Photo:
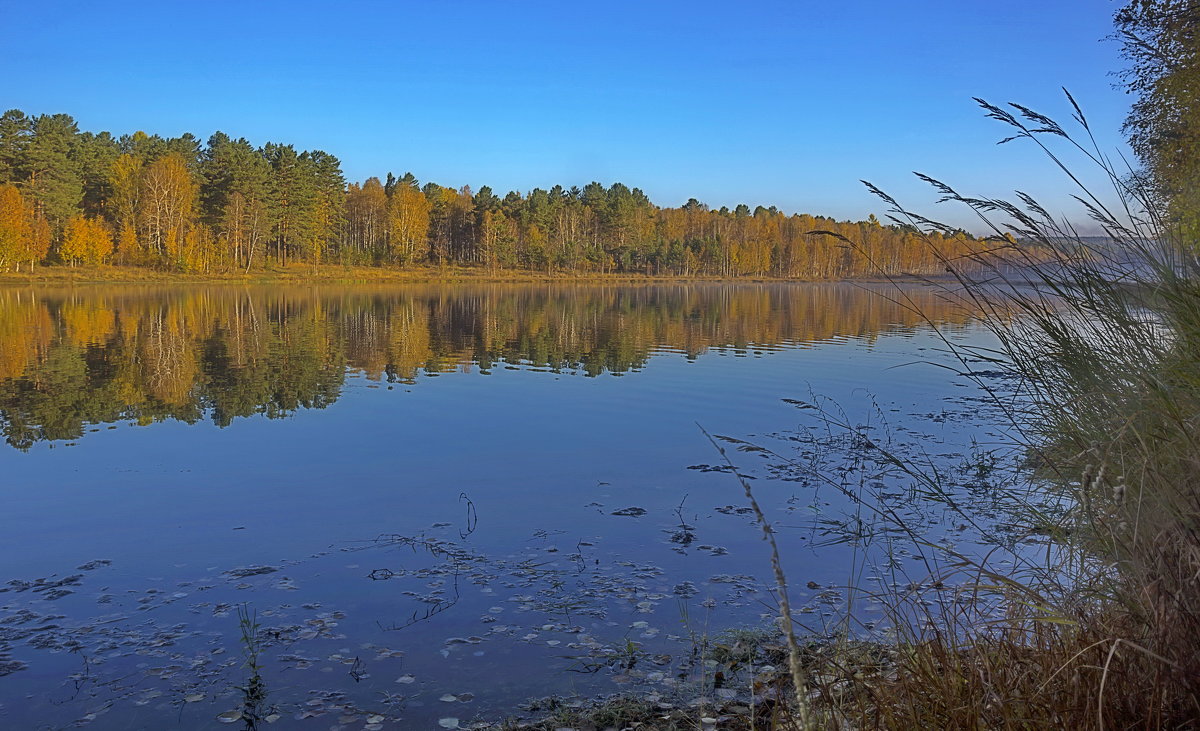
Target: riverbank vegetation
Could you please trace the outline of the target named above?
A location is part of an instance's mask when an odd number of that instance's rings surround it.
[[[984,316],[999,341],[995,350],[969,351],[949,344],[967,374],[982,361],[1020,385],[1016,397],[1002,401],[1025,459],[1031,490],[1018,501],[1011,520],[1024,529],[1021,542],[989,545],[980,559],[928,546],[942,567],[919,586],[869,598],[884,602],[891,615],[891,651],[883,668],[864,668],[849,653],[803,678],[791,724],[819,728],[1070,728],[1074,729],[1195,728],[1200,715],[1200,333],[1200,262],[1197,238],[1195,113],[1200,7],[1182,0],[1134,0],[1115,15],[1132,66],[1126,81],[1139,98],[1126,125],[1145,168],[1136,172],[1115,166],[1094,142],[1084,114],[1069,97],[1076,130],[1023,106],[981,103],[988,116],[1008,126],[1013,141],[1039,146],[1072,180],[1089,215],[1105,232],[1104,244],[1083,239],[1026,195],[1017,203],[963,196],[937,180],[929,180],[947,199],[968,206],[1001,230],[1058,251],[1052,262],[1013,261],[1030,276],[1014,279],[995,269],[981,276],[959,270],[954,295]],[[1112,186],[1106,195],[1083,185],[1063,161],[1071,152],[1092,160]],[[929,498],[961,511],[932,475],[910,470]],[[932,220],[907,212],[884,194],[898,218],[936,229]],[[899,522],[895,528],[919,535],[919,528]]]
[[[410,173],[347,182],[337,157],[320,150],[303,151],[273,141],[259,146],[217,131],[205,142],[190,133],[171,139],[139,132],[121,135],[81,131],[68,114],[30,116],[17,109],[0,115],[0,272],[37,271],[42,265],[83,266],[102,279],[111,278],[93,267],[112,264],[169,273],[211,276],[261,272],[301,264],[444,273],[445,267],[468,268],[495,276],[532,271],[551,276],[609,274],[828,279],[940,271],[940,261],[977,253],[990,245],[961,230],[938,232],[933,241],[909,225],[883,225],[874,219],[850,223],[807,214],[789,215],[773,207],[740,205],[716,210],[692,198],[677,208],[656,205],[639,189],[616,183],[498,193],[490,188],[421,183]],[[832,229],[861,243],[857,250],[811,232]]]

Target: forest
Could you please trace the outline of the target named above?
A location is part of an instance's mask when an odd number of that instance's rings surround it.
[[[69,114],[33,116],[12,109],[0,116],[0,272],[30,270],[39,265],[83,266],[122,265],[201,274],[257,271],[297,263],[400,268],[449,265],[553,273],[619,273],[680,276],[771,277],[822,280],[889,274],[941,272],[945,261],[983,250],[987,245],[961,229],[924,236],[911,226],[881,224],[877,219],[850,223],[807,214],[786,214],[775,207],[712,208],[692,198],[678,208],[654,205],[643,191],[620,182],[497,193],[486,185],[453,187],[419,181],[410,173],[347,182],[337,157],[321,150],[298,151],[293,145],[269,142],[260,147],[217,131],[205,143],[191,133],[169,139],[140,132],[122,135],[81,131]],[[830,231],[857,243],[854,247],[816,231]]]

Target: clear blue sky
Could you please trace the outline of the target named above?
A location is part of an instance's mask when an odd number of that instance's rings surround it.
[[[411,170],[422,181],[506,190],[618,181],[643,188],[657,204],[677,206],[693,196],[715,207],[743,203],[856,219],[884,209],[857,181],[865,177],[936,217],[970,225],[969,215],[926,205],[932,198],[908,172],[919,169],[972,194],[1002,196],[1019,187],[1042,197],[1053,209],[1068,210],[1061,179],[1028,149],[994,144],[1006,131],[983,117],[970,98],[1021,102],[1066,121],[1070,114],[1059,88],[1066,85],[1081,103],[1106,147],[1116,149],[1129,100],[1109,73],[1121,68],[1118,43],[1106,40],[1117,3],[1106,0],[904,0],[837,0],[830,2],[438,2],[434,0],[379,2],[31,2],[0,0],[0,108],[73,115],[83,129],[177,135],[188,130],[205,139],[216,129],[260,143],[278,141],[335,153],[350,180]]]

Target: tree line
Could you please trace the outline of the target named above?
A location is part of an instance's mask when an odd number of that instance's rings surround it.
[[[882,273],[929,273],[942,270],[941,260],[980,251],[981,243],[964,231],[924,235],[910,227],[881,225],[878,221],[846,222],[804,214],[787,215],[774,207],[711,208],[693,198],[677,208],[656,206],[642,190],[617,183],[496,193],[489,187],[450,187],[418,180],[410,173],[348,183],[336,157],[322,150],[298,151],[294,146],[272,142],[261,146],[217,132],[204,142],[189,133],[173,139],[139,132],[126,136],[80,131],[74,119],[64,114],[32,116],[13,109],[0,116],[0,272],[42,265],[121,264],[197,273],[247,271],[299,262],[390,267],[450,265],[576,273],[629,273],[834,279]],[[851,248],[817,230],[832,231],[860,244]]]

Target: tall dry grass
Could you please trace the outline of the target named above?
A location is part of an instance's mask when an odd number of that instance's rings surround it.
[[[1047,540],[1035,551],[1002,549],[1013,561],[1000,570],[988,551],[981,558],[947,555],[951,570],[929,580],[943,595],[931,603],[929,591],[872,597],[887,604],[895,639],[884,660],[861,663],[861,645],[848,641],[807,671],[811,715],[796,727],[863,728],[1079,729],[1190,728],[1200,726],[1200,257],[1200,242],[1190,241],[1158,213],[1164,208],[1146,182],[1103,155],[1082,112],[1068,93],[1075,125],[1070,131],[1048,117],[1016,104],[1002,107],[979,101],[988,116],[1011,129],[1011,141],[1037,145],[1076,189],[1075,197],[1104,236],[1083,237],[1068,222],[1058,221],[1030,196],[1017,192],[1017,202],[964,196],[940,181],[922,175],[946,200],[969,207],[995,234],[996,248],[967,262],[947,259],[943,292],[981,315],[999,343],[993,350],[966,350],[945,339],[968,376],[981,358],[1019,385],[1014,396],[995,394],[1029,460],[1030,499],[1016,501],[1014,519]],[[868,183],[891,207],[894,222],[929,232],[949,227],[914,213]],[[1074,171],[1071,155],[1099,171],[1105,190],[1096,190]],[[1064,509],[1046,511],[1047,494]]]

